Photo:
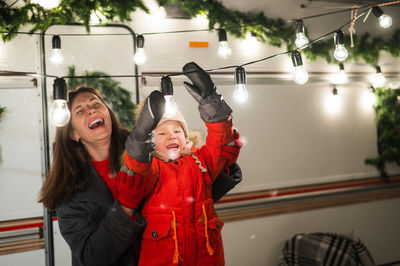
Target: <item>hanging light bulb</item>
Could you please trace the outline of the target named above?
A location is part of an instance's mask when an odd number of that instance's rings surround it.
[[[368,89],[363,92],[361,100],[361,103],[365,110],[369,111],[370,109],[371,111],[373,106],[376,102],[375,88],[372,86],[371,85]],[[372,90],[369,90],[370,89]]]
[[[343,84],[347,83],[348,79],[347,73],[345,72],[343,63],[339,63],[339,72],[338,72],[332,76],[332,78],[331,82],[334,84]]]
[[[384,75],[382,74],[380,66],[376,66],[376,74],[373,75],[370,79],[370,81],[373,87],[376,88],[384,86],[386,79]]]
[[[50,115],[49,113],[51,123],[58,127],[61,127],[65,125],[69,122],[70,118],[70,112],[67,103],[67,88],[65,80],[62,78],[57,78],[54,80],[53,87],[53,96],[54,102],[50,110]]]
[[[227,39],[227,35],[225,30],[223,29],[222,29],[218,30],[219,45],[218,52],[219,57],[223,59],[227,59],[232,53],[232,51],[228,44]]]
[[[59,36],[58,35],[54,35],[52,38],[52,51],[50,57],[50,61],[55,64],[58,65],[62,63],[64,59],[61,51],[61,40]]]
[[[165,103],[165,109],[164,116],[168,118],[174,117],[177,112],[178,108],[176,103],[173,97],[173,84],[169,76],[163,76],[161,79],[161,90],[164,96],[166,102]]]
[[[293,78],[295,82],[296,83],[301,85],[307,82],[309,77],[308,74],[308,72],[304,69],[302,61],[301,54],[296,50],[294,50],[291,55],[292,62],[295,69],[294,68],[294,73]]]
[[[147,61],[147,57],[144,50],[144,39],[143,35],[138,35],[136,40],[136,44],[137,50],[135,54],[134,55],[133,59],[136,65],[142,65]]]
[[[328,95],[327,96],[325,99],[324,104],[326,112],[331,115],[336,115],[339,113],[341,105],[340,100],[338,95],[338,91],[335,86],[334,86],[332,90],[332,93]]]
[[[378,19],[380,26],[384,28],[389,28],[392,24],[392,20],[391,16],[388,15],[384,13],[380,7],[376,6],[372,8],[372,12]]]
[[[248,92],[246,86],[247,81],[246,80],[246,73],[244,68],[240,66],[236,68],[235,73],[235,88],[233,93],[233,97],[236,102],[241,104],[247,101],[248,97]]]
[[[342,31],[342,30],[339,29],[336,33],[334,39],[336,47],[334,53],[334,57],[339,61],[344,61],[348,56],[348,52],[344,45],[344,35]]]
[[[51,9],[56,7],[60,4],[61,0],[31,0],[31,3],[39,4],[40,5],[44,8],[47,9]]]
[[[304,25],[302,20],[297,20],[297,30],[295,43],[298,48],[302,47],[307,44],[308,44],[309,41],[305,34],[305,30]]]

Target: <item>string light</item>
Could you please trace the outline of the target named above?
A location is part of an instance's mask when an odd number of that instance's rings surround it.
[[[308,74],[303,65],[300,53],[296,50],[294,51],[288,51],[249,62],[241,65],[241,67],[270,59],[283,54],[292,53],[291,57],[295,68],[294,75],[294,81],[298,84],[304,84],[309,78]],[[344,46],[344,36],[341,28],[357,19],[366,13],[365,11],[355,18],[353,18],[348,22],[342,26],[336,31],[328,33],[313,40],[306,43],[311,44],[319,41],[334,33],[335,43],[336,47],[335,52],[335,57],[339,60],[345,60],[348,54],[347,50]],[[136,40],[137,52],[134,56],[135,63],[139,65],[144,63],[146,61],[147,57],[144,51],[144,39],[143,35],[153,34],[172,33],[190,32],[201,31],[206,31],[204,28],[203,30],[191,30],[166,32],[144,33],[137,36]],[[52,41],[54,49],[57,55],[54,61],[59,62],[63,60],[61,53],[60,55],[61,41],[59,35],[54,35]],[[343,11],[331,12],[324,14],[316,15],[296,20],[298,24],[297,25],[298,33],[303,32],[304,34],[304,25],[301,20],[344,11]],[[382,86],[380,81],[385,79],[379,68],[373,82],[370,82],[375,86]],[[251,42],[258,43],[255,32],[248,32],[246,40]],[[343,69],[341,66],[340,75],[344,78],[336,79],[335,84],[340,84],[347,79]],[[384,16],[380,12],[383,12],[376,5],[374,10],[380,10],[373,13],[379,17]],[[236,67],[238,66],[228,66],[215,69],[213,71]],[[144,75],[120,75],[118,76],[131,77],[139,77]],[[247,90],[242,90],[246,99],[248,96]],[[238,68],[235,73],[235,79],[237,74],[242,72]],[[177,73],[175,74],[169,74],[169,76],[181,75],[183,73]],[[123,34],[100,34],[103,35],[125,35]],[[224,35],[223,31],[219,31],[219,35]],[[83,35],[81,34],[64,34],[67,35]],[[373,5],[368,5],[364,7],[370,7]],[[207,29],[207,31],[214,30],[215,29]],[[224,37],[218,39],[221,39],[223,43]],[[89,34],[92,35],[100,35],[98,34]],[[226,38],[226,31],[225,33],[225,40]],[[243,74],[245,74],[244,69],[243,70]]]
[[[235,88],[233,93],[233,97],[236,102],[241,104],[247,101],[248,97],[248,92],[246,86],[247,81],[246,80],[246,73],[244,68],[240,66],[236,68],[235,73],[234,79],[235,81]]]
[[[50,61],[55,64],[58,65],[62,63],[64,59],[61,51],[61,40],[59,36],[60,35],[54,35],[52,38],[52,51],[50,57]]]
[[[70,112],[67,105],[67,88],[65,80],[62,78],[56,78],[53,83],[53,97],[54,101],[49,113],[51,123],[58,127],[61,127],[65,125],[69,122],[70,118]]]
[[[240,45],[241,47],[242,53],[246,55],[251,56],[255,55],[258,51],[260,47],[259,43],[257,39],[257,34],[254,32],[248,32],[245,39],[241,41]]]
[[[363,92],[361,100],[361,103],[364,109],[368,110],[372,110],[373,105],[377,102],[376,101],[375,88],[372,86],[371,85],[368,89]]]
[[[348,56],[348,52],[344,45],[344,35],[341,29],[339,29],[335,34],[334,40],[336,47],[334,53],[334,57],[339,61],[344,61]]]
[[[300,85],[305,83],[307,82],[309,77],[308,72],[304,69],[302,60],[301,55],[297,50],[294,50],[291,55],[292,62],[294,67],[294,71],[293,78],[295,82],[296,83]]]
[[[332,75],[331,83],[336,84],[344,84],[348,82],[348,76],[344,69],[344,67],[343,63],[339,63],[339,72],[335,73],[337,74]]]
[[[227,35],[225,30],[223,29],[222,29],[218,30],[219,45],[218,52],[219,57],[223,59],[227,59],[232,53],[232,51],[228,44],[227,39]]]
[[[143,35],[138,35],[136,39],[136,44],[137,50],[135,54],[134,55],[133,59],[136,65],[142,65],[147,61],[147,57],[144,50],[144,39]]]
[[[307,44],[308,44],[309,41],[305,34],[305,30],[304,25],[302,20],[301,19],[296,21],[297,30],[295,43],[298,48],[300,48]]]
[[[166,102],[165,103],[165,109],[164,116],[168,118],[170,118],[174,116],[177,112],[178,108],[176,103],[173,97],[173,84],[169,76],[163,76],[161,79],[161,90],[164,96]]]
[[[372,12],[378,19],[379,23],[382,28],[389,28],[392,24],[392,19],[390,15],[385,14],[379,6],[376,6],[372,8]]]
[[[384,75],[382,74],[380,66],[376,66],[376,73],[370,77],[370,81],[373,87],[376,88],[384,86],[386,79]]]

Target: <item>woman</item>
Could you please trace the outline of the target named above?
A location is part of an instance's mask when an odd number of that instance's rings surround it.
[[[130,131],[122,126],[96,89],[88,87],[80,87],[70,92],[68,105],[71,112],[71,120],[66,126],[57,128],[53,151],[53,161],[48,175],[42,188],[39,200],[47,208],[56,210],[61,233],[71,249],[72,257],[72,265],[137,265],[140,236],[146,224],[139,211],[134,209],[140,209],[139,204],[151,191],[154,180],[145,179],[121,166],[121,160],[124,150],[124,145]],[[229,175],[222,172],[215,185],[218,197],[225,194],[241,181],[240,168],[235,164],[231,167]],[[227,155],[235,156],[235,152],[230,145],[227,149]],[[114,177],[118,172],[118,178]]]

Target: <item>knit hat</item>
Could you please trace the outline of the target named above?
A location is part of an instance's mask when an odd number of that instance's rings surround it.
[[[187,139],[189,139],[189,133],[188,129],[187,124],[182,114],[178,109],[176,113],[174,116],[168,118],[164,116],[162,117],[157,126],[157,127],[164,123],[164,122],[171,121],[176,121],[180,123],[184,131],[185,137]]]

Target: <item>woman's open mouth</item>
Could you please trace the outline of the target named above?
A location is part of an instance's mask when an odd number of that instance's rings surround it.
[[[97,118],[93,120],[89,123],[88,128],[94,130],[92,129],[96,129],[103,126],[104,124],[104,119],[101,118]]]

